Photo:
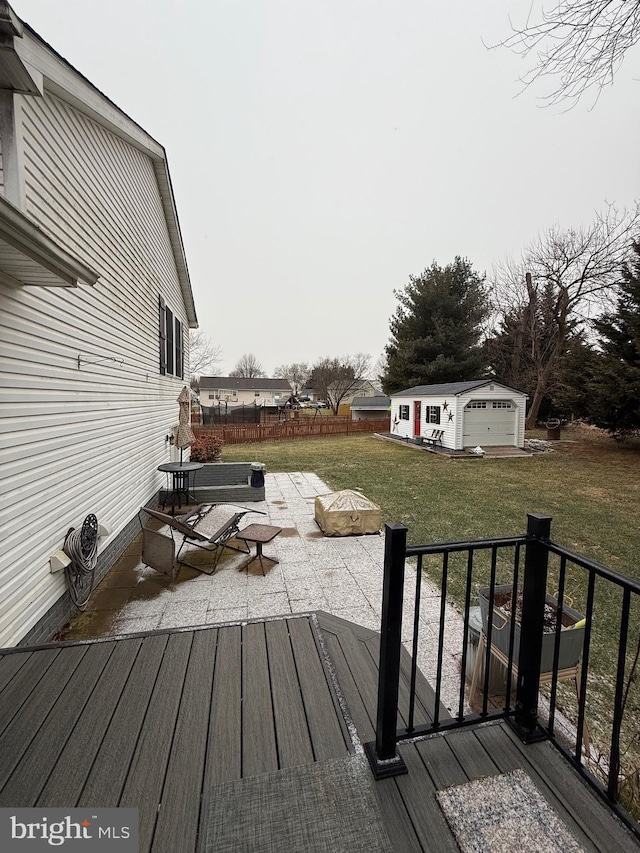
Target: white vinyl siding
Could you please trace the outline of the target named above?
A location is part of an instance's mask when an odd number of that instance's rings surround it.
[[[177,397],[184,381],[158,373],[158,297],[160,293],[184,327],[185,309],[152,162],[148,156],[50,94],[45,98],[23,98],[26,212],[53,239],[100,274],[97,285],[72,288],[9,288],[0,284],[0,470],[0,647],[16,644],[64,592],[64,573],[50,574],[48,556],[62,545],[67,528],[79,526],[90,511],[116,535],[163,482],[156,466],[170,458],[164,435],[178,419]]]

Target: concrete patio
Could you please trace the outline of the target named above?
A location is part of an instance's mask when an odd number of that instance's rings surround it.
[[[266,575],[238,570],[248,558],[227,549],[213,575],[207,575],[183,566],[175,582],[140,562],[140,537],[136,538],[92,595],[86,611],[77,616],[55,639],[75,640],[200,625],[228,624],[321,610],[373,630],[380,630],[384,548],[384,534],[325,538],[314,519],[314,498],[332,490],[314,473],[266,474],[266,501],[245,505],[267,515],[247,514],[240,526],[259,521],[283,527],[282,533],[265,547],[265,553],[280,560]],[[440,604],[439,591],[422,582],[418,664],[427,679],[434,684]],[[457,707],[463,624],[458,612],[448,607],[441,700],[448,708]],[[407,594],[405,598],[404,642],[409,648],[413,611],[411,570],[408,566]]]

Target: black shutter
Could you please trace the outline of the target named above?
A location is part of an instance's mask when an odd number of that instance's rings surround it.
[[[167,368],[166,313],[166,308],[164,300],[160,295],[159,300],[159,366],[160,374],[166,374]]]
[[[175,322],[175,375],[182,379],[184,378],[184,359],[183,336],[183,325],[176,317]]]
[[[170,309],[167,306],[165,310],[166,318],[166,372],[169,374],[174,374],[174,320],[173,315]]]

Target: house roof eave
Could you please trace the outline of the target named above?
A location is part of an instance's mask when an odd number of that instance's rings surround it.
[[[19,285],[62,286],[76,286],[81,283],[92,285],[98,281],[99,274],[57,244],[27,217],[4,197],[0,195],[0,269],[6,281]]]

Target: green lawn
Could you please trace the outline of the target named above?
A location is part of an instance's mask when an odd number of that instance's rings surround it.
[[[553,451],[528,458],[500,459],[451,459],[367,436],[310,439],[224,447],[221,461],[259,460],[272,472],[314,471],[334,490],[349,488],[359,489],[381,506],[384,521],[398,521],[407,524],[409,544],[511,535],[525,531],[527,512],[541,512],[553,516],[552,539],[624,573],[640,578],[638,509],[640,496],[640,443],[619,444],[595,431],[578,428],[563,430],[563,441],[553,443]]]

